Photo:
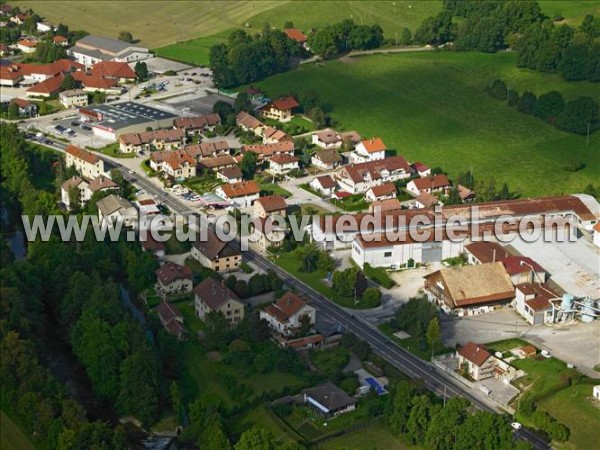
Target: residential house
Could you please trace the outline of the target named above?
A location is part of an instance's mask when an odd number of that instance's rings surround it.
[[[221,155],[221,156],[205,158],[201,159],[198,166],[199,171],[201,169],[210,170],[216,172],[224,170],[222,169],[237,167],[237,162],[232,156],[228,155]]]
[[[185,131],[178,129],[160,129],[158,130],[149,131],[138,133],[125,133],[119,136],[119,147],[121,152],[126,153],[137,152],[154,149],[159,150],[171,150],[180,148],[185,142],[186,138]]]
[[[255,117],[244,111],[241,111],[236,117],[236,123],[238,127],[247,132],[251,132],[258,136],[262,136],[262,134],[266,126],[265,124]]]
[[[213,130],[216,126],[221,124],[221,119],[218,113],[189,117],[179,117],[174,120],[173,125],[175,129],[183,129],[187,135],[201,134],[203,132],[207,130]]]
[[[316,310],[297,294],[291,292],[287,292],[275,302],[269,305],[264,309],[260,311],[260,319],[267,321],[270,327],[278,333],[288,336],[294,334],[305,324],[311,327],[315,325]]]
[[[140,47],[130,43],[106,37],[88,35],[76,42],[67,52],[70,57],[81,64],[90,67],[97,63],[105,61],[114,61],[127,63],[136,62],[154,57],[147,48]]]
[[[414,203],[415,207],[420,209],[425,208],[430,208],[435,206],[441,203],[438,198],[427,192],[423,192],[414,199]]]
[[[324,149],[315,152],[311,158],[311,164],[319,169],[324,171],[328,171],[333,170],[339,166],[343,160],[342,157],[336,149]]]
[[[256,181],[251,180],[249,181],[244,181],[237,183],[223,185],[216,188],[215,193],[224,199],[231,201],[233,205],[239,208],[249,207],[253,205],[254,201],[259,198],[260,191],[260,187]]]
[[[304,389],[301,393],[304,399],[304,403],[310,406],[319,414],[326,417],[334,417],[338,415],[356,410],[356,400],[331,382],[327,382],[323,384],[312,388]]]
[[[309,184],[310,188],[323,195],[324,196],[329,196],[333,195],[337,187],[336,183],[330,175],[324,175],[313,178]]]
[[[553,309],[552,301],[561,299],[561,296],[556,291],[546,284],[534,283],[530,282],[526,283],[515,285],[515,298],[511,304],[515,309],[526,321],[532,325],[542,325],[553,322]]]
[[[179,150],[173,151],[166,151],[164,155],[163,161],[161,166],[163,172],[177,180],[189,179],[196,176],[196,163],[195,159],[189,156],[185,151]]]
[[[283,221],[283,219],[277,220],[274,219],[270,220],[266,217],[260,217],[251,223],[251,232],[253,236],[253,240],[261,249],[266,250],[272,247],[277,247],[281,246],[287,233],[287,226]]]
[[[264,218],[277,215],[278,216],[286,217],[287,213],[287,206],[284,197],[279,195],[271,195],[258,198],[254,203],[254,213],[257,217]]]
[[[431,300],[436,302],[445,312],[456,314],[460,316],[484,313],[492,310],[496,307],[510,302],[515,296],[515,289],[503,265],[499,262],[471,265],[443,268],[425,276],[425,290]]]
[[[104,161],[95,155],[86,150],[80,148],[73,145],[68,145],[65,151],[66,159],[66,167],[73,167],[80,173],[82,177],[90,180],[98,177],[104,174]]]
[[[16,46],[18,50],[19,50],[23,53],[28,54],[35,53],[37,45],[38,45],[38,41],[33,39],[22,39],[17,42]]]
[[[119,86],[119,80],[112,78],[106,78],[90,72],[76,72],[72,74],[74,79],[82,84],[82,89],[87,92],[92,93],[97,91],[102,92],[108,95],[117,95],[122,94],[123,88]]]
[[[62,46],[64,47],[69,45],[69,42],[67,38],[63,36],[59,35],[53,37],[53,43],[56,45]]]
[[[18,114],[21,116],[25,116],[32,117],[37,115],[38,111],[38,105],[30,100],[16,98],[11,101],[12,104],[16,104],[18,108]]]
[[[361,163],[371,161],[383,160],[385,157],[386,147],[381,138],[374,138],[361,141],[356,146],[354,152],[350,153],[349,160],[352,163]]]
[[[244,306],[236,294],[227,287],[223,281],[218,281],[209,277],[204,280],[194,288],[195,300],[195,310],[196,314],[200,319],[204,320],[209,313],[222,313],[230,325],[234,325],[240,322],[244,316]]]
[[[53,26],[50,24],[43,22],[39,21],[41,22],[37,22],[36,27],[36,28],[39,33],[47,33],[53,30]]]
[[[287,154],[279,154],[272,156],[269,160],[269,172],[274,174],[279,175],[285,174],[293,170],[299,170],[299,159],[293,155]]]
[[[378,201],[395,198],[397,194],[396,185],[392,182],[370,187],[365,194],[365,199],[370,202]]]
[[[243,180],[241,171],[237,165],[232,167],[224,168],[216,173],[217,179],[218,179],[230,184],[242,182]]]
[[[288,38],[293,40],[295,41],[302,46],[306,45],[307,40],[307,36],[301,31],[295,28],[285,28],[284,31]]]
[[[15,14],[12,18],[11,16],[10,21],[18,25],[23,25],[25,22],[30,16],[27,14],[21,13],[17,13],[19,14]]]
[[[298,352],[306,350],[314,349],[322,347],[326,339],[322,334],[314,334],[299,338],[287,338],[282,335],[278,335],[274,336],[274,340],[283,348],[290,348]]]
[[[166,249],[165,244],[154,239],[150,233],[147,233],[144,240],[140,235],[140,240],[143,251],[151,253],[158,259],[160,259],[164,257],[166,253]]]
[[[293,109],[297,108],[300,105],[294,97],[288,96],[270,102],[262,106],[258,110],[262,117],[277,120],[281,122],[285,122],[291,120],[293,117]]]
[[[266,127],[263,131],[262,137],[264,144],[274,144],[285,141],[292,141],[292,137],[283,131],[273,127]]]
[[[498,359],[492,355],[481,345],[470,342],[466,342],[457,352],[458,362],[460,370],[469,375],[472,380],[477,381],[490,378],[494,375],[494,370],[498,364]]]
[[[408,191],[416,196],[422,193],[426,192],[431,194],[435,192],[446,193],[452,186],[446,175],[442,174],[437,174],[412,180],[408,183],[406,187]]]
[[[137,225],[138,217],[138,212],[131,202],[117,195],[112,194],[103,198],[97,202],[98,213],[100,222],[107,222],[109,225],[120,221],[127,227],[134,227]]]
[[[242,261],[242,256],[241,251],[235,249],[227,242],[220,240],[216,233],[211,228],[207,228],[206,233],[206,239],[200,239],[203,235],[194,241],[191,252],[191,256],[201,263],[202,265],[218,272],[228,272],[238,270]]]
[[[426,165],[420,162],[414,162],[411,166],[412,172],[422,178],[426,177],[431,175],[431,169]]]
[[[293,156],[294,152],[294,145],[293,141],[282,141],[282,142],[270,144],[260,144],[246,145],[242,146],[242,153],[249,151],[256,153],[258,156],[258,160],[260,161],[271,158],[273,156],[280,154],[288,154]]]
[[[183,325],[184,321],[183,315],[176,306],[165,301],[163,301],[157,306],[155,310],[159,318],[161,325],[171,334],[182,340],[188,332]]]
[[[155,271],[157,282],[155,288],[158,294],[165,298],[168,296],[191,293],[193,289],[193,279],[191,269],[187,266],[182,266],[171,262],[167,262]]]
[[[79,89],[71,90],[64,91],[59,94],[59,100],[61,104],[67,108],[76,108],[86,106],[88,105],[88,93],[83,90]]]
[[[378,212],[383,214],[391,211],[401,210],[402,206],[400,202],[397,198],[391,198],[393,199],[388,199],[372,202],[369,208],[369,213],[373,213]]]
[[[352,164],[342,167],[335,175],[338,183],[342,189],[352,194],[366,192],[370,187],[387,183],[410,177],[410,167],[407,161],[401,156],[395,156],[386,159],[366,162],[357,164]]]
[[[0,86],[15,87],[25,78],[22,73],[16,66],[10,66],[0,65]]]
[[[342,143],[341,139],[336,131],[330,128],[328,128],[316,132],[311,136],[312,144],[325,149],[328,148],[339,148]]]
[[[73,189],[77,189],[77,198],[79,203],[78,206],[84,205],[89,199],[86,194],[89,190],[88,189],[89,186],[87,182],[78,176],[74,176],[64,182],[61,186],[61,201],[68,209],[72,209],[71,200],[71,193]]]
[[[474,191],[462,185],[459,184],[456,186],[458,194],[461,199],[463,203],[471,202],[475,200],[476,196]]]
[[[182,148],[186,153],[197,161],[199,161],[204,158],[210,158],[230,154],[230,147],[227,141],[223,140],[218,140],[220,141],[205,142],[187,145]]]

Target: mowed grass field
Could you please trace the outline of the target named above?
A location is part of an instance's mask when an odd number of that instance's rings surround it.
[[[12,420],[2,411],[0,411],[0,450],[35,450],[35,448],[28,438]]]
[[[600,133],[593,134],[586,148],[586,138],[561,131],[534,117],[522,114],[504,103],[491,98],[483,90],[492,79],[501,78],[519,92],[530,90],[537,94],[557,89],[568,99],[587,94],[600,103],[600,88],[588,82],[566,83],[558,76],[516,68],[516,54],[507,52],[495,54],[440,52],[427,52],[361,57],[301,66],[296,70],[276,76],[257,84],[270,96],[314,90],[331,109],[333,118],[347,130],[355,129],[364,137],[381,136],[388,147],[412,161],[418,160],[433,167],[440,167],[452,176],[472,169],[475,179],[488,179],[493,176],[498,183],[508,182],[510,188],[523,196],[544,195],[579,192],[589,183],[600,181]],[[565,170],[566,163],[574,157],[585,164],[585,168],[575,173]]]

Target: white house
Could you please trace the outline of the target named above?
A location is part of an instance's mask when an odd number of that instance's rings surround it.
[[[155,271],[157,282],[155,286],[157,293],[162,296],[187,294],[185,293],[191,293],[193,289],[193,279],[191,269],[187,266],[182,266],[171,262],[167,262]]]
[[[287,173],[293,170],[299,169],[299,159],[293,155],[287,154],[279,154],[275,155],[269,159],[269,171],[274,174],[278,174],[279,175]]]
[[[70,90],[64,91],[59,94],[59,100],[62,105],[66,108],[79,107],[88,106],[88,97],[89,93],[85,91],[76,89],[78,90]]]
[[[291,292],[287,292],[274,303],[269,305],[264,309],[260,311],[260,319],[266,320],[271,328],[277,332],[287,336],[295,333],[303,324],[304,320],[309,327],[315,325],[316,310],[296,294]]]
[[[326,171],[334,170],[336,168],[342,163],[343,159],[337,150],[332,148],[326,148],[328,149],[319,150],[314,153],[311,157],[311,164],[321,170]]]
[[[414,203],[415,207],[420,209],[425,208],[429,208],[437,205],[441,203],[438,198],[426,192],[423,192],[414,199]]]
[[[394,183],[384,183],[384,184],[373,186],[366,191],[365,195],[365,199],[370,202],[380,201],[382,200],[391,199],[396,197],[397,193],[396,187]]]
[[[212,278],[208,277],[194,288],[195,300],[195,310],[196,314],[200,319],[204,320],[207,314],[214,312],[219,312],[223,314],[230,326],[232,326],[240,322],[244,316],[244,306],[235,293],[228,288],[223,281],[218,281]]]
[[[252,206],[255,200],[259,199],[260,187],[256,181],[251,180],[249,181],[244,181],[237,183],[233,183],[220,186],[215,190],[215,193],[224,199],[232,202],[236,207],[241,208]]]
[[[227,167],[220,170],[215,173],[218,179],[230,184],[235,183],[243,182],[242,173],[238,166],[234,166],[232,167]]]
[[[366,162],[357,164],[351,164],[343,167],[335,174],[337,182],[343,190],[353,194],[365,192],[371,187],[391,182],[410,177],[410,167],[407,161],[401,156],[395,156],[386,159]]]
[[[412,180],[407,184],[406,189],[411,193],[417,196],[425,192],[431,194],[437,192],[445,193],[452,186],[446,175],[442,174],[437,174]]]
[[[425,177],[431,175],[431,169],[426,165],[420,162],[413,162],[415,163],[411,164],[411,168],[415,174],[417,174],[420,178]]]
[[[37,22],[36,27],[38,32],[42,33],[46,33],[51,31],[53,30],[53,26],[50,24],[43,22]]]
[[[335,192],[337,185],[331,176],[327,175],[322,175],[324,176],[315,177],[309,184],[310,187],[317,192],[318,192],[325,196],[331,196]]]
[[[89,182],[77,176],[74,177],[64,182],[61,186],[61,201],[67,208],[71,209],[71,200],[70,193],[73,188],[76,188],[79,192],[78,196],[79,202],[79,206],[85,205],[91,198],[95,192],[114,190],[120,188],[117,184],[109,178],[102,175]]]
[[[306,389],[301,392],[305,403],[313,408],[319,414],[326,417],[334,417],[340,414],[350,412],[355,410],[357,401],[331,382],[328,382],[321,385]]]
[[[381,160],[385,158],[386,147],[381,138],[374,138],[361,141],[356,146],[354,152],[350,153],[349,160],[352,163],[359,163],[363,162]]]
[[[541,325],[552,322],[553,314],[553,309],[551,301],[560,298],[558,294],[545,284],[533,283],[516,284],[515,291],[515,298],[511,304],[515,309],[526,321],[532,325]]]

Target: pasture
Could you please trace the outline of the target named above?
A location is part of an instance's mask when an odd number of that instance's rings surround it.
[[[476,180],[486,180],[493,176],[497,183],[508,182],[510,189],[524,196],[561,194],[582,191],[587,184],[600,179],[600,133],[593,134],[587,147],[586,138],[558,130],[537,118],[523,114],[486,94],[483,89],[496,77],[505,80],[511,89],[521,92],[529,90],[539,95],[550,90],[559,90],[567,100],[587,94],[600,103],[600,91],[595,84],[586,82],[566,83],[559,76],[516,68],[516,54],[508,52],[493,54],[442,52],[375,55],[301,66],[293,71],[276,75],[258,84],[268,95],[274,97],[290,92],[317,91],[341,129],[356,130],[364,137],[381,136],[388,147],[412,161],[419,160],[433,167],[441,167],[452,178],[462,172],[472,170]],[[566,167],[571,158],[579,160],[586,166],[577,172],[568,171]]]

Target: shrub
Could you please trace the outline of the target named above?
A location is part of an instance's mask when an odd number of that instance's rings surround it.
[[[380,290],[377,288],[367,288],[364,292],[360,302],[366,307],[371,308],[378,307],[381,303],[381,299],[382,295]]]
[[[371,266],[367,263],[365,263],[364,268],[364,274],[370,279],[381,286],[387,289],[390,289],[395,286],[395,282],[391,279],[386,270],[382,268],[375,268]]]

